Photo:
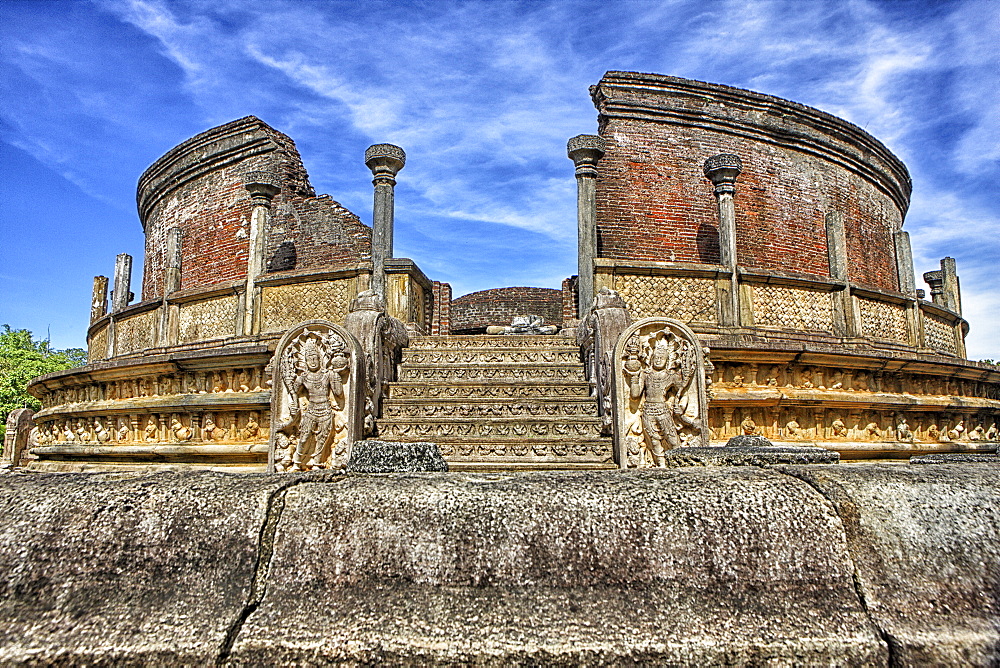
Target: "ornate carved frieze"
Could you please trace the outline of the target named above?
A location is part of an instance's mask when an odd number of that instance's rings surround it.
[[[755,322],[758,326],[809,331],[816,330],[829,333],[833,331],[833,308],[830,293],[799,289],[775,285],[753,285],[753,309]]]
[[[348,279],[333,280],[262,287],[260,318],[261,324],[261,332],[275,332],[285,330],[310,317],[317,317],[333,321],[341,321],[347,313],[351,297],[353,281]]]
[[[178,343],[189,343],[216,338],[234,336],[237,313],[237,300],[235,296],[222,297],[181,304],[179,309],[178,320]]]
[[[615,458],[621,468],[635,468],[665,465],[664,454],[666,450],[683,446],[708,446],[708,399],[704,360],[707,354],[692,331],[682,323],[668,318],[648,318],[637,322],[625,329],[619,338],[614,352],[615,402]]]
[[[344,467],[349,456],[352,443],[362,437],[365,387],[363,353],[360,344],[345,328],[326,321],[315,320],[302,323],[290,329],[279,342],[272,360],[272,384],[269,471],[281,471]]]

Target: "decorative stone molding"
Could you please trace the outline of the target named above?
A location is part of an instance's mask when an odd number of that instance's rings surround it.
[[[726,192],[731,193],[735,190],[734,185],[737,178],[742,171],[742,163],[740,157],[734,154],[719,154],[706,159],[703,169],[705,176],[714,184],[717,195]]]
[[[280,192],[279,181],[277,177],[273,172],[261,170],[255,170],[247,173],[244,178],[244,186],[250,193],[252,200],[253,206],[262,206],[270,208],[273,198]]]
[[[363,429],[364,395],[365,388],[363,352],[357,340],[343,327],[326,321],[315,320],[302,323],[290,329],[279,342],[272,361],[271,421],[268,468],[269,472],[326,468],[341,468],[346,465],[353,442],[360,439]]]
[[[709,442],[706,364],[708,350],[703,348],[693,332],[685,324],[666,318],[648,318],[630,325],[620,336],[614,350],[615,459],[620,468],[664,467],[666,450],[684,446],[707,446]]]

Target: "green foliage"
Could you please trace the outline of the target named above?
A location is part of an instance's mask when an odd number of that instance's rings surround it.
[[[36,341],[29,330],[13,330],[6,323],[0,333],[0,437],[4,434],[7,416],[13,410],[25,407],[36,409],[40,407],[39,401],[27,393],[25,388],[30,380],[38,376],[53,372],[76,367],[86,364],[86,350],[75,348],[60,350],[51,349],[48,341]]]

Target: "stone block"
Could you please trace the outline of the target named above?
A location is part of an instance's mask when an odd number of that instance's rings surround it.
[[[436,444],[431,442],[388,442],[376,440],[363,440],[355,443],[347,467],[347,472],[358,473],[430,472],[448,472],[448,465],[443,458]]]

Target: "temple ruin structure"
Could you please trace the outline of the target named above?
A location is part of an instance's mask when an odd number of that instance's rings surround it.
[[[1000,419],[1000,370],[966,359],[959,281],[953,258],[943,258],[940,270],[924,274],[930,295],[916,286],[908,232],[902,228],[912,188],[907,169],[885,146],[860,128],[824,112],[765,94],[661,75],[609,71],[591,91],[598,114],[597,134],[571,138],[567,147],[578,185],[579,268],[561,287],[500,288],[453,299],[450,285],[425,276],[415,260],[393,257],[394,184],[406,174],[403,148],[377,143],[363,156],[374,177],[373,228],[328,196],[316,194],[292,140],[253,116],[218,126],[180,144],[154,163],[139,179],[137,201],[146,241],[138,299],[132,293],[132,257],[119,254],[113,278],[95,277],[86,367],[40,376],[28,390],[42,402],[28,454],[36,470],[97,470],[176,466],[263,471],[268,464],[304,468],[342,461],[348,432],[390,441],[435,441],[452,468],[608,468],[656,465],[664,449],[704,440],[719,446],[736,434],[763,435],[773,442],[818,445],[848,459],[905,458],[918,453],[995,451]],[[680,406],[679,380],[661,379],[685,359],[697,367],[698,410],[707,406],[707,425]],[[614,438],[626,392],[632,402],[622,436],[654,443],[645,458]],[[322,400],[299,414],[294,403],[321,386],[329,389],[331,424]],[[558,333],[518,334],[513,319],[537,333],[554,324]],[[284,336],[295,348],[276,362],[275,351]],[[652,328],[636,324],[647,318],[671,320]],[[679,337],[681,331],[695,335],[701,347]],[[670,411],[688,422],[666,424]],[[487,336],[489,326],[513,331]]]

